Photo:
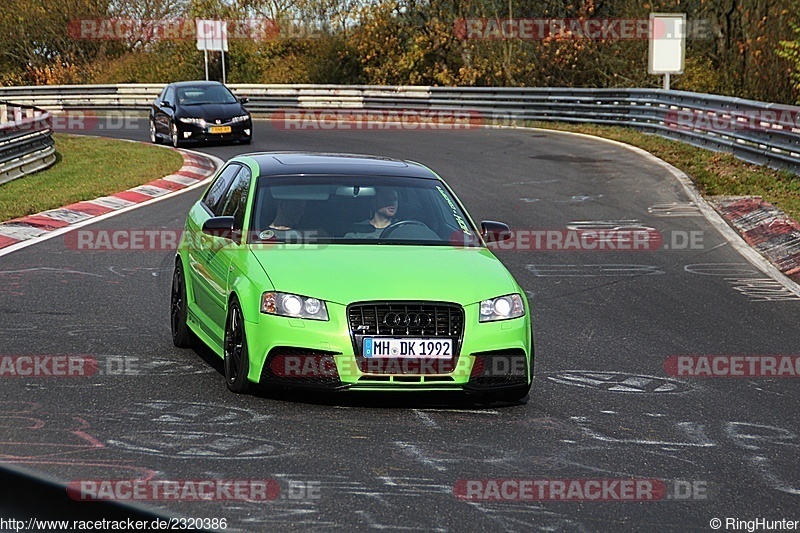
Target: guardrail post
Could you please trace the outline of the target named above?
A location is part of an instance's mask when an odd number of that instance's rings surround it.
[[[20,122],[22,119],[22,112],[21,108],[17,107],[16,106],[13,110],[14,122]]]
[[[8,122],[7,104],[0,104],[0,124],[2,124]]]

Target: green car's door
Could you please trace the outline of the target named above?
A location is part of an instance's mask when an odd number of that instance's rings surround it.
[[[240,236],[251,178],[251,172],[248,167],[238,164],[230,164],[221,172],[204,197],[192,210],[190,224],[197,227],[187,229],[192,233],[189,242],[189,272],[191,277],[192,297],[199,313],[205,330],[221,343],[224,328],[228,272],[231,261],[230,252],[242,246]],[[203,223],[213,216],[234,216],[239,232],[234,234],[235,239],[210,235],[201,232]]]

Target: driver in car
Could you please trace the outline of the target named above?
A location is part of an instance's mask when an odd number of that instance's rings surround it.
[[[376,188],[376,194],[372,201],[371,218],[354,224],[350,231],[344,236],[347,238],[379,238],[383,230],[394,222],[394,218],[398,208],[398,194],[396,190],[391,188]]]

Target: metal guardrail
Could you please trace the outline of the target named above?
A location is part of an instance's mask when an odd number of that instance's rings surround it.
[[[248,109],[259,115],[291,110],[367,110],[381,112],[396,110],[465,112],[488,123],[507,123],[520,120],[555,121],[625,126],[721,152],[729,152],[746,161],[800,173],[800,107],[688,92],[647,89],[515,88],[398,86],[271,85],[231,84],[230,88],[238,95],[249,97]],[[123,84],[112,85],[13,87],[0,88],[0,100],[14,101],[50,110],[145,111],[160,92],[163,84]]]
[[[0,101],[0,184],[49,167],[56,161],[54,142],[52,138],[51,119],[51,113],[32,106],[15,104]]]

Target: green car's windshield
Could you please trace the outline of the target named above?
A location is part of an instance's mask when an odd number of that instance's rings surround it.
[[[366,176],[306,176],[276,177],[260,177],[255,195],[249,235],[249,243],[282,242],[300,243],[309,242],[322,242],[336,244],[401,244],[475,246],[479,243],[476,230],[451,194],[438,180]]]

